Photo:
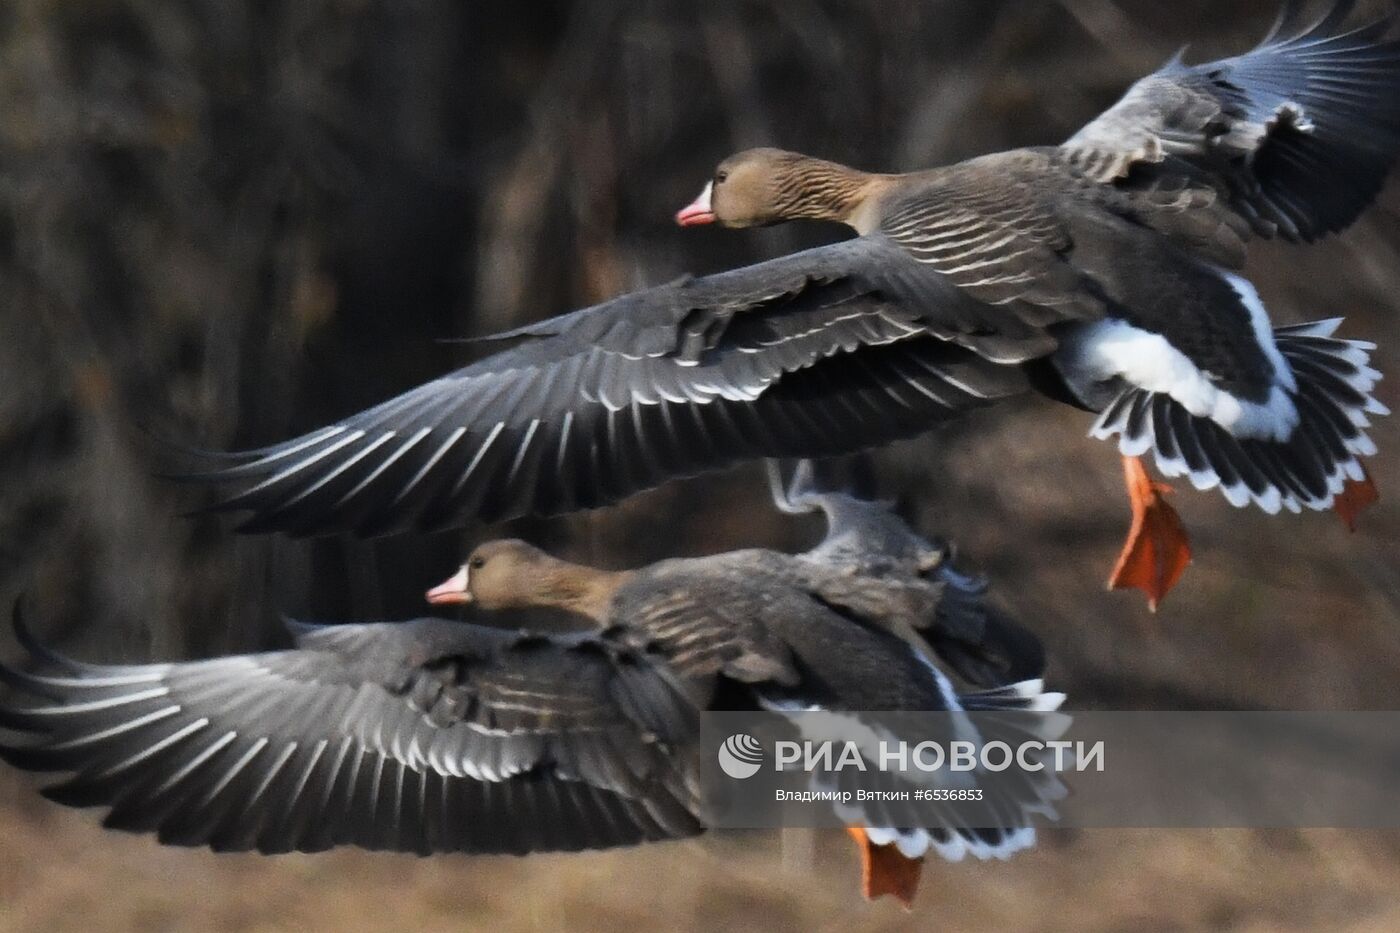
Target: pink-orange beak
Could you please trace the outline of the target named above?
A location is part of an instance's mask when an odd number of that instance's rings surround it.
[[[465,604],[473,602],[473,597],[468,588],[469,574],[468,568],[465,564],[452,577],[427,591],[426,598],[429,603],[434,605],[455,604]]]
[[[688,226],[712,223],[717,219],[712,209],[711,202],[713,182],[706,184],[700,194],[693,202],[682,209],[675,216],[676,223],[681,226]]]

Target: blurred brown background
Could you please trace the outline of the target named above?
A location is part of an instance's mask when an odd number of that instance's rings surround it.
[[[169,458],[148,433],[217,448],[272,442],[358,409],[465,361],[465,349],[440,342],[554,314],[639,286],[755,260],[840,236],[833,229],[679,230],[669,220],[729,151],[758,143],[786,146],[872,169],[916,169],[995,149],[1061,140],[1188,40],[1194,61],[1248,48],[1272,21],[1276,3],[1136,0],[459,3],[452,0],[85,0],[6,0],[0,21],[0,606],[26,591],[50,640],[97,659],[174,658],[283,645],[278,612],[314,619],[395,619],[422,613],[421,594],[489,530],[368,542],[233,537],[220,520],[179,518],[201,494],[152,477]],[[0,928],[11,930],[691,929],[1400,930],[1400,834],[1260,831],[1046,833],[1040,849],[1006,864],[930,865],[915,913],[858,900],[855,858],[843,839],[759,834],[576,857],[419,859],[353,852],[265,859],[172,850],[99,830],[94,815],[51,807],[11,771],[0,772]],[[991,577],[1003,603],[1048,642],[1052,682],[1079,708],[1395,708],[1400,701],[1400,450],[1393,422],[1380,423],[1374,473],[1384,499],[1350,536],[1332,515],[1268,517],[1186,489],[1176,499],[1196,544],[1196,563],[1156,617],[1133,595],[1102,591],[1128,518],[1115,451],[1084,437],[1088,415],[1030,401],[989,412],[879,456],[884,488]],[[755,470],[668,486],[612,509],[509,530],[610,567],[749,544],[801,547],[813,529],[772,514]],[[1280,322],[1346,315],[1345,335],[1380,341],[1379,367],[1400,374],[1400,187],[1346,235],[1315,248],[1256,247],[1249,274]],[[1379,395],[1400,410],[1396,381]]]

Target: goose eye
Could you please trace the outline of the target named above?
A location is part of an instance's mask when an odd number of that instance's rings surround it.
[[[723,183],[728,177],[728,172],[723,170],[716,172],[714,179],[715,184]]]
[[[479,569],[485,565],[485,558],[476,555],[469,560],[469,567],[473,569]]]

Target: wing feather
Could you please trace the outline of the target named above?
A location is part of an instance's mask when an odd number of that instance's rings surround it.
[[[312,627],[294,650],[161,666],[81,665],[49,677],[0,666],[0,676],[31,701],[0,706],[0,725],[25,737],[0,746],[0,755],[21,768],[71,774],[45,793],[67,805],[108,807],[107,826],[155,834],[167,843],[270,852],[313,851],[341,844],[419,852],[449,849],[478,852],[584,848],[692,834],[701,830],[684,789],[688,780],[670,754],[698,730],[698,716],[671,676],[631,649],[590,636],[529,636],[434,619],[408,623]]]
[[[949,275],[882,233],[734,271],[674,283],[500,335],[515,345],[343,421],[279,445],[250,452],[193,479],[235,488],[214,510],[251,512],[241,530],[317,534],[349,529],[365,536],[602,505],[677,475],[690,475],[762,456],[846,452],[916,433],[938,420],[1025,388],[1017,373],[992,376],[986,362],[1014,362],[1048,352],[1056,344],[1044,328],[1079,312],[1012,299],[1006,287],[1016,277],[977,258],[966,290],[956,280],[971,254],[1009,256],[1018,270],[1026,260],[999,233],[945,254],[957,257]],[[812,408],[819,436],[802,437],[789,400],[801,395]],[[937,377],[948,371],[980,370],[976,392]],[[915,398],[915,407],[892,415],[880,412],[872,399]],[[1037,242],[1054,234],[1032,225]],[[927,373],[911,381],[913,363]],[[997,304],[973,295],[979,288]]]
[[[1088,175],[1142,191],[1159,199],[1180,191],[1181,179],[1191,179],[1193,188],[1211,187],[1224,195],[1224,201],[1256,234],[1306,242],[1347,227],[1374,198],[1400,150],[1400,41],[1384,39],[1394,16],[1387,16],[1349,31],[1338,31],[1355,4],[1340,0],[1315,25],[1289,38],[1279,38],[1296,18],[1287,15],[1259,46],[1243,55],[1188,67],[1176,56],[1161,69],[1135,83],[1118,103],[1081,129],[1065,145]],[[1216,212],[1207,197],[1195,205]]]

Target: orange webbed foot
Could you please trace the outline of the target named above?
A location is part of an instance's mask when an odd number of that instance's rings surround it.
[[[872,900],[886,894],[892,895],[907,909],[911,908],[920,881],[923,862],[923,858],[910,858],[902,854],[894,844],[876,845],[871,842],[864,828],[852,826],[846,829],[860,848],[862,867],[862,886],[865,899]]]
[[[1146,593],[1150,610],[1155,611],[1166,594],[1178,581],[1191,559],[1188,537],[1177,513],[1164,498],[1173,491],[1167,484],[1156,482],[1149,477],[1139,457],[1123,457],[1125,478],[1133,513],[1132,524],[1125,544],[1108,582],[1109,589],[1137,588]]]
[[[1351,532],[1357,531],[1357,519],[1362,511],[1379,501],[1379,493],[1369,474],[1363,465],[1363,481],[1347,480],[1342,491],[1334,497],[1333,508]]]

